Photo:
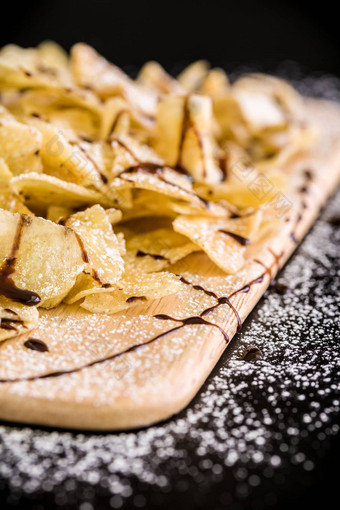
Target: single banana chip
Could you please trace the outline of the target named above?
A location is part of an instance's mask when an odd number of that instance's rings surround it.
[[[78,235],[81,240],[82,248],[82,255],[87,264],[93,278],[101,285],[112,285],[119,280],[124,270],[124,263],[121,255],[125,253],[125,249],[115,235],[108,217],[103,208],[98,204],[83,211],[73,214],[64,220],[63,224],[71,229]]]
[[[6,162],[9,168],[14,175],[32,171],[41,172],[42,166],[39,152],[42,146],[42,135],[35,127],[26,125],[18,121],[11,115],[0,104],[0,155]]]
[[[106,197],[104,193],[89,189],[77,184],[65,182],[65,181],[56,177],[44,174],[29,173],[12,178],[10,182],[13,189],[21,196],[28,207],[41,212],[46,211],[46,209],[51,203],[55,206],[61,206],[65,208],[74,209],[90,205],[97,204],[103,205],[107,207],[111,205],[112,201]]]
[[[32,214],[28,208],[24,204],[19,195],[15,190],[12,184],[11,180],[13,176],[6,163],[1,157],[0,160],[0,208],[13,212],[23,213],[24,214]]]
[[[47,308],[53,307],[60,303],[74,285],[77,276],[85,268],[86,262],[83,257],[81,242],[76,234],[70,229],[41,218],[12,213],[4,210],[0,210],[0,258],[3,262],[0,268],[0,294],[8,298],[26,305],[38,305]]]
[[[126,264],[144,272],[148,273],[161,270],[194,252],[201,250],[198,246],[191,242],[184,236],[175,232],[171,229],[164,228],[138,234],[131,237],[127,237],[127,242],[126,244],[127,252],[124,258]]]
[[[87,310],[96,313],[114,314],[129,308],[137,304],[144,304],[150,301],[179,292],[183,286],[178,277],[173,274],[167,272],[151,273],[146,274],[136,270],[129,270],[120,281],[115,289],[110,292],[88,295],[85,299],[81,306]]]
[[[194,243],[198,245],[219,268],[228,273],[232,274],[239,270],[244,264],[244,253],[247,246],[258,230],[261,220],[261,211],[257,212],[244,218],[230,219],[213,219],[202,217],[189,217],[179,216],[173,223],[174,230],[189,238]]]

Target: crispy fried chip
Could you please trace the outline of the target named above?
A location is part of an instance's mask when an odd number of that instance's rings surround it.
[[[188,242],[187,237],[181,235],[170,229],[163,228],[147,232],[144,232],[127,239],[127,252],[124,258],[128,266],[135,267],[140,270],[147,273],[155,271],[159,271],[185,257],[191,253],[199,250],[200,248],[192,242]]]
[[[0,105],[0,156],[5,160],[13,174],[17,175],[23,172],[35,171],[39,172],[42,169],[39,151],[42,145],[42,137],[39,131],[32,126],[28,126],[19,122],[2,107]]]
[[[35,327],[38,323],[39,314],[35,306],[29,307],[15,302],[0,295],[0,342],[17,335],[28,332]]]
[[[186,236],[201,248],[218,267],[228,273],[234,273],[242,267],[244,263],[244,256],[245,247],[255,235],[259,227],[261,219],[261,211],[257,212],[244,218],[230,219],[213,219],[201,217],[191,217],[179,216],[173,223],[174,230]]]
[[[56,177],[44,174],[28,173],[11,179],[11,184],[14,190],[23,197],[28,207],[34,210],[44,211],[51,204],[58,206],[62,206],[66,208],[73,209],[88,205],[97,204],[108,206],[112,203],[105,195],[97,191],[91,190],[76,184],[66,182]]]
[[[29,210],[23,203],[19,195],[15,191],[13,187],[11,182],[12,174],[4,160],[0,157],[0,208],[13,212],[17,212],[25,214],[32,214]]]
[[[74,284],[77,276],[85,267],[80,243],[76,235],[72,230],[43,219],[25,215],[16,214],[0,209],[0,258],[3,262],[0,271],[3,275],[9,263],[14,287],[14,294],[25,303],[29,300],[34,298],[34,303],[47,308],[56,306],[70,290]],[[1,291],[6,297],[6,291],[13,288],[12,284],[6,281]],[[20,292],[16,292],[16,288],[21,289]],[[23,293],[22,289],[28,291]]]
[[[154,91],[159,94],[177,94],[184,93],[183,89],[177,80],[173,79],[164,69],[159,63],[152,61],[148,61],[142,68],[139,73],[138,78],[139,83],[140,83],[149,89]]]
[[[33,119],[30,121],[42,135],[42,144],[40,152],[44,165],[45,172],[68,181],[85,186],[93,186],[97,189],[101,189],[103,182],[100,173],[91,160],[77,144],[73,145],[67,141],[62,131],[51,125],[38,119]]]
[[[108,217],[103,208],[99,204],[80,212],[76,213],[67,218],[64,222],[65,226],[72,228],[79,236],[82,242],[83,257],[91,270],[92,277],[102,285],[111,285],[119,280],[124,270],[124,263],[121,255],[122,245],[114,233]]]
[[[129,269],[129,270],[120,281],[116,289],[112,291],[99,294],[95,294],[87,296],[81,306],[87,310],[97,313],[113,314],[128,308],[137,304],[146,303],[146,302],[179,292],[183,284],[180,282],[179,278],[172,274],[167,272],[153,273],[146,274],[139,271]]]
[[[193,93],[197,91],[206,77],[208,73],[209,67],[209,63],[203,60],[199,60],[191,64],[182,71],[177,78],[180,84],[187,93]]]
[[[71,57],[71,69],[75,80],[80,86],[88,88],[92,90],[102,98],[106,98],[117,95],[125,98],[132,107],[139,110],[145,115],[154,115],[157,102],[157,95],[147,89],[137,85],[124,73],[118,68],[99,55],[94,49],[84,44],[77,44],[72,48]]]
[[[212,126],[212,104],[209,97],[194,94],[187,97],[179,96],[164,96],[158,105],[154,143],[155,148],[169,166],[178,166],[186,171],[198,182],[219,183],[222,177],[222,172],[217,166],[213,154],[214,146],[211,134]]]

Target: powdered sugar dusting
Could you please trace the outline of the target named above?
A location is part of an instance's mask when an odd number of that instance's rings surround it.
[[[252,499],[255,508],[264,508],[275,503],[276,496],[273,491],[256,506],[258,490],[269,482],[277,487],[285,483],[288,471],[311,476],[320,456],[327,448],[330,438],[338,432],[337,418],[339,414],[340,381],[336,371],[340,361],[338,320],[340,275],[335,263],[338,254],[340,239],[339,229],[326,221],[340,209],[338,193],[278,280],[288,285],[292,292],[281,296],[272,291],[263,299],[242,333],[237,336],[216,370],[192,405],[178,416],[161,425],[130,433],[88,435],[9,426],[0,426],[0,477],[12,488],[7,504],[12,505],[22,497],[43,490],[49,505],[64,506],[71,494],[85,510],[95,508],[103,494],[109,494],[111,508],[121,508],[128,504],[134,508],[158,506],[168,498],[170,489],[173,498],[195,487],[203,486],[194,497],[202,498],[210,486],[219,486],[217,504],[229,504]],[[240,359],[248,345],[257,345],[264,354],[264,359],[249,363]],[[222,491],[221,484],[228,480]]]

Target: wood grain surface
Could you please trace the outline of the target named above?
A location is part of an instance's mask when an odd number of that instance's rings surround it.
[[[13,338],[0,345],[0,382],[0,391],[0,419],[26,423],[87,430],[102,430],[125,429],[145,426],[167,418],[187,406],[200,388],[224,351],[237,329],[237,314],[243,322],[263,294],[272,279],[287,260],[315,220],[328,197],[336,188],[340,175],[340,107],[336,104],[315,100],[305,100],[309,116],[318,127],[320,135],[309,154],[297,157],[285,170],[296,192],[291,200],[285,219],[278,228],[247,249],[247,263],[238,274],[232,276],[224,274],[202,253],[192,254],[170,270],[184,276],[188,283],[179,294],[153,301],[148,306],[141,304],[113,316],[89,314],[77,305],[64,305],[48,311],[41,310],[39,327],[28,334]],[[48,352],[38,352],[25,348],[24,343],[29,337],[43,340],[49,348]],[[178,321],[160,319],[153,316],[161,314],[171,316]],[[209,325],[198,319],[189,321],[189,317],[202,317]],[[215,294],[217,298],[204,292],[197,285]]]

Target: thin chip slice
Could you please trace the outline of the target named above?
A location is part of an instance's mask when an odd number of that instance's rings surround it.
[[[194,62],[185,68],[177,77],[178,81],[185,91],[189,93],[193,93],[197,91],[200,87],[206,77],[208,73],[209,67],[209,63],[203,59],[198,61]]]
[[[178,278],[173,274],[165,272],[147,274],[134,270],[130,269],[120,281],[116,289],[112,291],[99,294],[95,294],[87,296],[81,306],[85,309],[95,313],[100,313],[113,314],[131,307],[137,304],[146,303],[146,302],[179,292],[183,285]]]
[[[71,145],[66,139],[62,131],[55,127],[39,119],[31,119],[30,122],[42,135],[42,144],[40,152],[44,165],[44,169],[46,173],[73,183],[85,186],[92,186],[100,190],[103,186],[103,181],[98,170],[93,163],[80,148],[78,145]]]
[[[114,96],[120,96],[126,99],[129,104],[134,108],[138,109],[146,115],[154,115],[157,102],[157,95],[144,87],[135,83],[122,71],[117,67],[110,63],[103,57],[98,54],[92,47],[82,43],[74,45],[71,51],[71,70],[76,82],[83,87],[89,88],[95,92],[100,97],[105,99]]]
[[[13,212],[17,212],[25,214],[32,214],[29,209],[25,206],[20,197],[15,191],[11,183],[12,174],[4,160],[0,157],[0,208]]]
[[[12,337],[25,333],[33,329],[38,324],[39,314],[37,308],[33,306],[29,307],[15,302],[0,295],[0,342]]]
[[[227,273],[233,274],[243,266],[245,247],[257,232],[261,219],[261,211],[257,212],[244,218],[232,219],[213,219],[201,217],[191,217],[179,216],[173,223],[174,230],[186,236],[201,248],[217,266]]]
[[[0,271],[2,278],[1,294],[8,298],[15,299],[25,304],[36,304],[48,308],[56,306],[70,290],[74,284],[77,276],[85,268],[85,262],[82,257],[82,252],[79,240],[72,230],[37,217],[16,214],[0,209],[0,258],[3,262]]]
[[[67,218],[64,224],[76,232],[82,241],[83,247],[83,256],[91,270],[92,277],[102,285],[111,285],[117,282],[120,278],[124,270],[124,263],[121,254],[122,246],[120,241],[114,233],[108,217],[104,209],[98,205],[74,214]]]
[[[72,304],[84,298],[89,295],[92,295],[104,292],[112,292],[112,288],[111,284],[102,284],[95,280],[92,275],[84,272],[78,276],[75,284],[68,294],[64,299],[64,302],[68,304]]]
[[[181,86],[178,81],[171,77],[164,69],[160,64],[154,61],[149,61],[144,65],[140,71],[137,79],[139,83],[140,83],[149,89],[154,91],[159,94],[177,94],[184,93],[184,90]]]
[[[223,176],[214,158],[214,143],[212,135],[213,122],[212,113],[212,103],[210,98],[201,95],[193,94],[187,98],[184,107],[184,125],[183,127],[184,135],[179,163],[181,168],[186,169],[193,178],[198,182],[204,182],[210,184],[215,184],[220,182]]]
[[[23,172],[28,172],[33,170],[38,171],[42,170],[41,160],[39,153],[42,143],[42,137],[39,131],[32,126],[28,126],[19,122],[2,107],[0,105],[0,156],[5,160],[13,174],[17,175]]]
[[[124,258],[126,264],[147,273],[159,271],[185,257],[191,253],[201,249],[193,243],[188,241],[187,237],[181,235],[171,229],[163,228],[138,234],[128,239],[126,244],[127,252]]]
[[[167,197],[188,202],[199,209],[203,210],[208,208],[207,201],[199,197],[193,190],[190,181],[184,176],[172,169],[167,167],[163,167],[153,164],[139,164],[124,171],[116,178],[112,182],[110,186],[110,190],[129,188],[142,189],[156,192],[167,196]]]
[[[101,119],[100,134],[100,139],[107,140],[111,136],[118,137],[127,135],[130,127],[130,119],[131,109],[126,101],[119,97],[108,98],[103,107],[103,111]]]
[[[56,177],[44,174],[29,173],[12,178],[11,183],[14,190],[23,197],[27,206],[33,210],[45,210],[51,204],[71,209],[94,204],[100,204],[106,206],[112,205],[112,201],[107,198],[104,194],[73,183],[69,183]]]
[[[212,103],[210,97],[194,94],[186,97],[182,96],[164,96],[158,104],[154,142],[154,147],[168,165],[174,167],[179,167],[193,177],[197,182],[218,183],[222,178],[222,172],[218,167],[214,158],[214,144],[212,136],[213,121],[212,112]]]

